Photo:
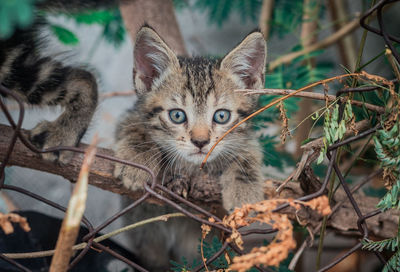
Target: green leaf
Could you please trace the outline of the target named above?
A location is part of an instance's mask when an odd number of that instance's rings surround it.
[[[118,9],[115,9],[113,15],[113,19],[106,24],[104,26],[103,34],[106,41],[112,44],[116,47],[119,47],[123,42],[125,38],[126,31],[124,25],[121,15]]]
[[[107,10],[98,10],[94,11],[89,11],[81,13],[74,14],[72,17],[74,18],[77,23],[90,24],[104,24],[108,23],[114,18],[114,14],[111,11]]]
[[[33,22],[35,6],[34,7],[35,0],[2,0],[0,3],[0,38],[3,39],[9,38],[14,32],[15,28],[25,28]]]
[[[217,1],[213,0],[197,0],[194,5],[195,8],[199,10],[208,14],[208,22],[211,24],[217,24],[220,28],[224,22],[226,22],[230,15],[234,13],[238,14],[241,18],[243,22],[249,19],[255,22],[257,21],[262,2],[262,0],[245,0],[247,1],[239,0],[221,0]]]
[[[63,43],[67,45],[77,45],[79,42],[79,40],[77,36],[69,30],[59,25],[51,25],[50,29],[51,29],[54,35]]]

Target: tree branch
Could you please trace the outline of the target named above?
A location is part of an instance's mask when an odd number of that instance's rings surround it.
[[[268,40],[270,32],[271,22],[274,4],[274,0],[263,0],[259,22],[259,25],[260,29],[264,36],[265,40]]]
[[[65,165],[60,165],[41,159],[39,155],[34,153],[26,147],[18,140],[11,155],[8,165],[19,166],[37,170],[61,176],[72,182],[76,182],[79,174],[83,159],[83,154],[76,153],[70,162]],[[129,190],[124,187],[121,181],[113,177],[114,162],[96,157],[89,171],[89,184],[99,188],[136,199],[141,196],[144,192],[134,192]],[[196,180],[191,181],[190,190],[188,193],[188,199],[196,203],[220,203],[220,189],[215,180],[207,175],[196,177]],[[11,127],[0,124],[0,154],[6,153],[13,131]],[[113,155],[113,150],[102,148],[97,148],[97,154]],[[86,149],[88,145],[80,143],[79,148]],[[27,136],[28,131],[22,129],[22,134]],[[1,155],[0,159],[3,160],[3,155]],[[152,201],[157,202],[154,198]]]
[[[58,165],[40,158],[38,154],[33,153],[18,140],[11,155],[8,165],[20,166],[50,173],[61,176],[75,183],[82,164],[83,154],[77,153],[69,163],[65,165]],[[105,190],[120,194],[127,195],[135,199],[142,196],[143,192],[131,191],[125,188],[120,180],[113,177],[113,173],[114,163],[105,159],[96,158],[91,166],[89,174],[89,184]],[[221,189],[215,177],[205,175],[196,177],[189,181],[189,190],[187,195],[187,199],[195,204],[201,205],[208,208],[215,208],[221,205]],[[398,211],[388,212],[368,219],[368,226],[371,226],[371,234],[381,237],[388,237],[395,234],[397,230]],[[332,217],[332,220],[328,222],[328,226],[332,227],[335,231],[340,233],[352,231],[357,229],[356,216],[352,208],[349,204],[337,210],[338,215]],[[292,182],[285,186],[278,196],[275,190],[280,184],[274,181],[266,181],[265,186],[265,193],[268,198],[278,197],[297,198],[313,192],[302,189],[301,183]],[[0,125],[0,154],[5,154],[14,130],[10,126]],[[376,204],[379,200],[378,198],[368,197],[357,195],[356,199],[363,211],[368,212],[376,209]],[[317,224],[321,218],[316,216],[310,211],[306,210],[302,210],[301,221],[313,225]],[[101,148],[97,148],[97,154],[102,154],[113,155],[113,151],[108,149]],[[295,210],[284,210],[290,215],[293,220],[296,220],[296,214]],[[318,140],[307,144],[316,147]],[[312,180],[305,178],[304,183],[312,183]],[[82,144],[78,147],[85,149],[89,146]],[[365,127],[367,120],[359,122]],[[27,131],[23,130],[20,132],[27,136]],[[158,203],[155,199],[150,199],[151,202]],[[4,155],[0,158],[2,161]],[[297,218],[300,218],[298,212]],[[346,220],[342,219],[346,216]]]
[[[296,91],[295,90],[285,89],[267,89],[255,90],[245,89],[235,90],[238,92],[242,92],[246,95],[257,94],[282,95],[287,95],[292,93]],[[319,93],[307,92],[301,92],[294,95],[296,97],[309,98],[319,100],[326,100],[326,99],[330,102],[336,101],[337,97],[333,95],[327,95]],[[351,104],[357,106],[361,107],[363,106],[372,111],[382,114],[385,112],[385,108],[371,104],[365,103],[361,101],[353,100],[351,100]],[[342,100],[346,99],[343,96]]]
[[[359,19],[358,17],[344,26],[339,30],[325,39],[312,45],[307,47],[302,50],[285,55],[269,63],[269,70],[271,71],[283,64],[288,64],[296,58],[314,51],[328,47],[344,37],[359,27]]]

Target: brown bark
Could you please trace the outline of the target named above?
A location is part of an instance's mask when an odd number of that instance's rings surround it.
[[[303,20],[301,32],[301,41],[303,48],[306,48],[317,42],[318,15],[319,9],[319,4],[314,0],[304,0],[303,16]],[[294,138],[297,144],[297,147],[293,157],[298,158],[301,156],[302,152],[300,145],[301,142],[308,138],[312,125],[312,121],[308,118],[313,111],[313,101],[304,99],[299,102],[299,110],[296,116],[296,123],[301,124],[296,131],[294,135]],[[304,65],[310,65],[312,70],[315,66],[315,58],[311,58],[304,61]]]
[[[287,64],[291,62],[298,57],[320,49],[322,49],[330,46],[347,35],[355,30],[359,27],[359,18],[353,20],[347,24],[339,30],[326,38],[314,44],[299,51],[293,52],[283,56],[269,63],[269,70],[271,71],[283,64]]]
[[[133,41],[134,41],[137,32],[145,23],[154,28],[157,32],[173,50],[173,51],[179,55],[186,55],[186,52],[183,40],[175,15],[172,0],[125,0],[120,2],[120,10],[126,27]]]
[[[356,67],[355,66],[356,61],[357,57],[357,53],[354,45],[356,44],[353,35],[348,35],[337,42],[338,47],[340,56],[344,66],[350,69],[350,71],[354,71]],[[332,19],[330,20],[333,22],[339,22],[333,26],[334,30],[337,31],[348,23],[349,19],[348,13],[349,15],[347,4],[346,6],[345,0],[329,0],[329,10],[331,14]]]
[[[274,0],[263,0],[260,17],[259,24],[260,29],[264,36],[265,40],[268,40],[270,32],[271,21],[273,10],[274,4]]]
[[[60,166],[42,159],[39,156],[28,149],[18,140],[11,155],[8,165],[20,166],[55,174],[63,177],[73,182],[77,179],[82,163],[83,154],[76,154],[68,165]],[[122,183],[112,175],[114,163],[107,160],[96,158],[91,167],[89,177],[89,184],[119,194],[124,194],[136,199],[141,196],[144,192],[132,192],[123,187]],[[197,204],[215,209],[221,206],[221,189],[214,177],[203,175],[189,181],[189,190],[187,194],[187,199]],[[277,196],[276,189],[280,184],[280,182],[269,180],[265,182],[265,193],[268,198],[278,197],[281,198],[297,198],[309,194],[321,185],[314,184],[316,179],[310,175],[306,176],[301,183],[290,182],[281,191]],[[387,237],[396,235],[399,211],[389,211],[368,219],[368,224],[372,235],[379,237]],[[357,228],[355,221],[357,217],[349,202],[346,202],[344,207],[340,208],[327,225],[337,232],[344,233],[354,232]],[[3,157],[8,147],[13,131],[11,127],[0,125],[0,159],[3,160]],[[357,194],[356,199],[363,212],[369,212],[376,209],[376,205],[378,198],[364,196],[361,194]],[[302,210],[300,215],[297,213],[298,218],[303,222],[313,225],[320,223],[321,217],[308,210]],[[313,146],[320,149],[320,141],[316,140],[304,146],[306,150],[312,150]],[[113,155],[112,151],[108,149],[98,148],[96,154],[104,154]],[[295,210],[284,210],[290,215],[293,220],[297,220]],[[340,201],[345,198],[343,194],[339,193],[335,195],[335,201]],[[364,129],[368,122],[360,122],[360,130]],[[81,143],[80,147],[86,149],[87,145]],[[26,135],[26,131],[21,132]],[[153,198],[151,201],[156,202]]]
[[[23,145],[19,139],[16,144],[9,160],[8,165],[20,166],[45,172],[61,176],[70,181],[76,182],[83,160],[83,154],[77,152],[67,165],[60,165],[41,159],[39,155],[33,152]],[[135,199],[141,196],[144,192],[134,192],[127,189],[123,186],[121,181],[113,177],[114,162],[96,157],[90,169],[89,184],[93,185],[102,189],[113,192],[118,194],[127,195]],[[198,179],[191,181],[190,190],[188,193],[188,199],[198,203],[220,203],[220,189],[215,180],[211,177],[204,175],[198,177]],[[10,141],[13,130],[10,126],[0,125],[0,161],[3,160]],[[113,151],[109,149],[98,148],[96,154],[113,155]],[[80,148],[85,149],[89,146],[85,144],[80,144]],[[22,130],[22,133],[26,136],[28,131]]]

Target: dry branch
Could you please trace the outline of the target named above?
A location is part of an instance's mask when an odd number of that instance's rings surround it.
[[[18,140],[9,161],[9,165],[25,167],[61,176],[70,181],[76,182],[82,164],[83,154],[76,153],[71,161],[65,165],[60,165],[41,159],[39,155],[31,151]],[[113,162],[99,158],[96,158],[90,169],[89,184],[93,185],[102,189],[123,195],[127,195],[132,198],[136,199],[141,196],[144,192],[133,192],[123,187],[122,182],[112,176],[114,166]],[[188,199],[194,202],[220,203],[220,188],[216,185],[216,181],[205,175],[200,177],[196,180],[191,182],[190,190],[188,193]],[[13,132],[12,128],[4,125],[0,125],[0,162],[3,158],[3,155],[7,149]],[[97,154],[113,155],[113,151],[109,149],[97,148]],[[85,149],[89,146],[82,144],[78,147]],[[27,136],[28,131],[22,130],[23,135]]]
[[[75,182],[81,167],[83,154],[75,154],[71,162],[66,165],[61,166],[47,161],[42,160],[39,156],[28,149],[18,140],[10,158],[9,165],[25,167],[58,175]],[[127,195],[135,199],[142,195],[142,192],[133,192],[125,189],[120,181],[112,176],[113,170],[113,162],[106,160],[96,158],[91,167],[89,178],[89,184],[111,192]],[[204,175],[198,177],[190,182],[187,198],[194,203],[214,207],[221,204],[221,190],[215,178]],[[398,213],[392,212],[388,212],[369,219],[367,222],[371,229],[371,234],[381,237],[388,237],[395,234],[397,230]],[[355,221],[357,217],[350,206],[345,206],[344,208],[338,209],[337,214],[328,222],[328,226],[339,232],[347,232],[358,229]],[[284,198],[297,198],[310,193],[307,189],[303,190],[299,183],[291,182],[283,188],[279,196],[276,193],[276,189],[281,183],[273,181],[267,181],[265,190],[266,194],[270,198],[275,197]],[[12,128],[4,125],[0,125],[0,154],[4,154],[9,144],[13,130]],[[361,196],[356,196],[359,204],[362,208],[362,212],[368,212],[376,209],[377,198]],[[301,221],[316,224],[322,219],[305,209],[302,214]],[[305,145],[307,150],[319,147],[319,142],[316,140]],[[112,155],[112,151],[108,149],[98,148],[96,153]],[[285,212],[290,214],[291,218],[296,220],[295,210],[286,209]],[[362,121],[358,123],[361,131],[366,127],[368,121]],[[312,180],[305,178],[304,183],[311,184]],[[87,145],[81,143],[80,148],[87,148]],[[21,131],[26,135],[28,131]],[[305,188],[312,188],[309,185]],[[153,198],[152,202],[157,202]]]
[[[268,40],[270,32],[271,23],[271,19],[273,11],[274,4],[274,0],[263,0],[263,4],[262,4],[260,17],[259,22],[259,26],[261,31],[264,36],[265,40],[269,41]]]
[[[290,53],[279,58],[269,63],[269,70],[273,70],[280,65],[289,63],[298,57],[312,52],[321,49],[328,47],[344,37],[359,27],[359,19],[357,18],[344,26],[339,30],[325,39],[301,50],[296,52]]]
[[[71,196],[68,206],[59,234],[54,255],[51,264],[49,271],[52,272],[63,272],[68,270],[69,262],[73,252],[72,248],[75,243],[79,232],[81,221],[86,205],[88,182],[88,174],[90,167],[93,162],[96,151],[97,140],[97,136],[96,134],[91,144],[85,153],[85,154],[78,180]]]
[[[242,89],[237,90],[237,92],[242,92],[246,95],[257,94],[280,95],[287,95],[295,92],[297,90],[283,89],[262,89],[258,90]],[[333,95],[327,95],[319,93],[307,92],[301,92],[292,96],[297,97],[308,98],[312,99],[332,102],[338,99]],[[354,100],[350,100],[351,104],[357,106],[361,107],[363,106],[368,109],[376,112],[382,114],[385,112],[385,108],[371,104],[360,101]],[[342,101],[345,101],[346,98],[342,97]]]

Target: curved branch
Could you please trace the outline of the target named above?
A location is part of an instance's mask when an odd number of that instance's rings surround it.
[[[244,89],[234,90],[238,92],[242,92],[246,95],[257,94],[281,95],[287,95],[295,92],[297,90],[283,89],[262,89],[258,90]],[[334,95],[327,95],[319,93],[307,92],[303,92],[292,95],[296,97],[308,98],[318,100],[327,100],[331,102],[335,101],[338,98]],[[360,101],[355,100],[351,100],[350,103],[356,106],[360,107],[364,107],[370,110],[381,114],[385,113],[385,108],[371,104]],[[340,98],[344,100],[346,98]]]
[[[344,37],[359,27],[359,19],[358,17],[344,26],[336,32],[325,39],[321,41],[307,47],[302,50],[285,55],[269,63],[269,70],[271,71],[283,64],[287,64],[291,62],[298,57],[312,52],[321,49],[328,47]]]
[[[82,164],[83,154],[76,154],[68,164],[64,165],[58,165],[40,158],[38,154],[34,153],[27,148],[18,140],[11,155],[8,165],[12,165],[25,167],[61,176],[75,183]],[[187,196],[188,200],[195,204],[205,206],[209,209],[217,210],[221,208],[221,189],[215,177],[204,175],[189,181],[189,190]],[[96,158],[91,167],[89,174],[89,184],[93,185],[102,189],[131,197],[136,199],[142,196],[142,192],[128,190],[123,186],[122,182],[112,176],[114,163],[110,161]],[[300,184],[309,184],[313,182],[313,178],[308,176],[301,183],[290,182],[282,190],[278,196],[275,189],[281,184],[271,180],[266,181],[265,186],[265,194],[270,198],[298,198],[308,194],[313,193],[308,189],[302,188],[314,188],[309,186],[304,187]],[[368,223],[371,233],[379,237],[389,237],[397,232],[398,211],[390,211],[368,219]],[[345,203],[337,212],[327,224],[338,233],[348,233],[358,228],[356,222],[348,218],[356,219],[354,212],[350,206]],[[301,215],[290,209],[284,211],[294,220],[301,217],[301,221],[314,226],[322,219],[309,211],[303,209]],[[12,127],[0,125],[0,161],[1,161],[8,147],[13,131]],[[372,197],[366,197],[361,194],[357,194],[356,198],[358,203],[362,208],[363,212],[368,212],[376,209],[376,205],[379,199]],[[102,148],[97,148],[97,154],[105,154],[112,155],[114,151]],[[318,148],[318,140],[306,144]],[[151,202],[160,204],[160,202],[150,198]],[[80,148],[87,148],[87,145],[81,143]],[[364,121],[362,125],[368,125],[367,120]],[[21,132],[26,135],[28,131],[22,130]],[[315,186],[320,186],[319,182]]]

